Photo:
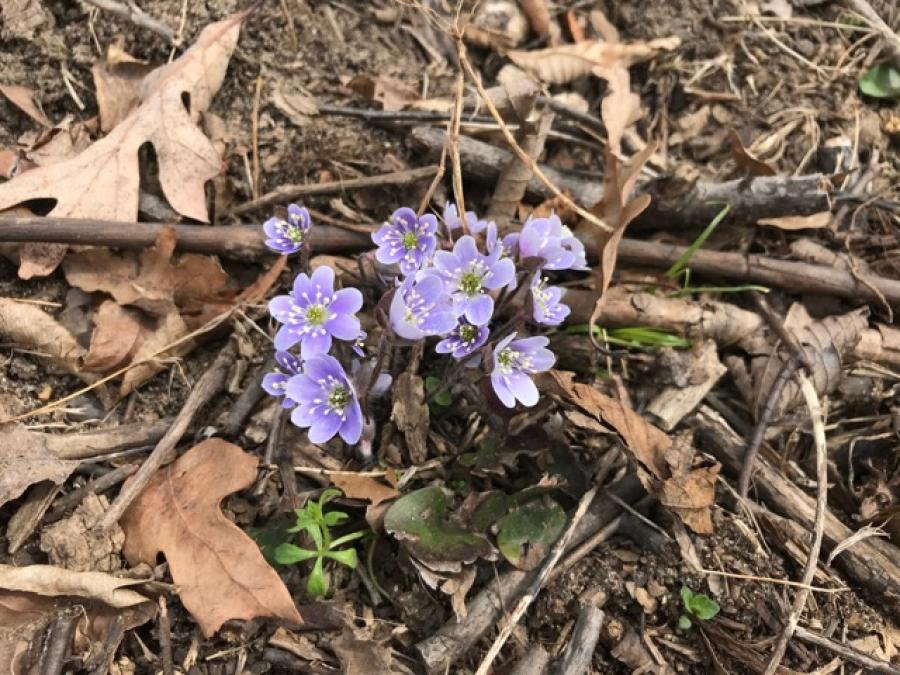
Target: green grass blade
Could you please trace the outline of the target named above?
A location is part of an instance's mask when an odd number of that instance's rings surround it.
[[[690,259],[699,248],[705,243],[708,238],[729,212],[731,208],[730,204],[726,204],[722,209],[688,248],[665,273],[666,278],[675,279],[685,268]]]

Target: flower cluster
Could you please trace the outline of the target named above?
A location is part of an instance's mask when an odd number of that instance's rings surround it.
[[[377,247],[374,257],[383,265],[396,266],[397,275],[383,301],[395,344],[411,344],[434,336],[436,354],[449,355],[472,373],[477,367],[488,376],[496,397],[505,407],[534,406],[539,399],[532,375],[548,370],[556,361],[545,336],[518,337],[525,324],[554,327],[562,324],[570,310],[562,301],[562,288],[550,285],[550,275],[563,270],[587,270],[584,247],[557,216],[529,219],[520,230],[501,237],[496,224],[467,211],[461,219],[456,205],[448,202],[443,213],[443,230],[434,214],[419,215],[408,207],[398,208],[372,237]],[[363,304],[362,292],[354,288],[335,289],[335,272],[328,266],[319,266],[312,274],[298,273],[290,293],[273,298],[268,305],[272,317],[280,324],[274,339],[277,371],[266,375],[262,387],[273,396],[282,397],[295,425],[308,429],[311,442],[323,443],[338,435],[351,445],[359,441],[365,423],[356,381],[386,389],[390,378],[373,373],[373,364],[351,363],[351,376],[332,352],[335,340],[348,342],[348,348],[362,358],[365,335],[356,316]],[[286,219],[272,218],[263,225],[269,248],[286,255],[300,251],[307,245],[311,223],[307,209],[290,204]],[[338,353],[350,354],[341,346]]]

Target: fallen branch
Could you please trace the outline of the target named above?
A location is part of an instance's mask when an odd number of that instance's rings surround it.
[[[240,205],[232,210],[232,215],[239,215],[259,209],[287,203],[303,197],[340,193],[348,191],[390,186],[402,186],[434,176],[438,170],[437,164],[427,166],[372,176],[321,183],[282,185],[260,197]]]
[[[500,575],[496,581],[492,581],[468,603],[468,616],[461,622],[453,618],[446,623],[433,635],[417,643],[415,647],[429,673],[443,673],[458,659],[466,656],[487,631],[496,626],[502,615],[503,608],[510,606],[525,589],[537,573],[512,570]],[[576,549],[581,542],[603,528],[620,514],[622,508],[609,496],[602,494],[595,499],[574,531],[566,552]],[[637,477],[633,473],[606,490],[628,504],[637,501],[644,492]]]
[[[136,423],[72,434],[46,434],[33,432],[47,448],[51,452],[61,459],[87,459],[110,455],[123,451],[144,446],[155,445],[163,436],[172,424],[172,418],[165,418],[148,424]]]
[[[188,396],[181,410],[172,422],[171,426],[133,477],[124,487],[116,499],[104,515],[99,524],[100,528],[107,529],[115,525],[133,501],[144,488],[157,470],[173,459],[175,448],[187,430],[199,409],[224,388],[227,375],[235,356],[235,346],[230,339],[221,350],[212,364],[195,385]]]
[[[530,647],[526,653],[509,674],[510,675],[544,675],[546,667],[549,662],[549,654],[540,643],[536,643]]]
[[[109,13],[131,22],[140,27],[145,28],[163,37],[168,42],[172,44],[175,40],[176,31],[148,14],[135,4],[134,0],[127,0],[126,5],[114,0],[83,0],[87,3]]]
[[[591,665],[593,654],[600,636],[600,633],[604,618],[604,612],[596,606],[588,605],[582,608],[568,644],[562,656],[553,669],[553,675],[583,675],[591,671]]]
[[[865,590],[866,594],[891,613],[900,614],[900,566],[896,547],[891,543],[875,538],[870,538],[858,542],[838,555],[834,563],[848,579]],[[815,523],[815,502],[779,470],[771,465],[764,457],[756,461],[756,491],[762,501],[768,504],[775,512],[793,520],[809,530]],[[745,441],[716,413],[704,407],[690,419],[699,449],[712,455],[722,463],[724,472],[735,478],[742,467]],[[828,511],[824,519],[824,536],[823,549],[827,552],[854,533]]]
[[[879,673],[887,675],[900,675],[900,668],[895,667],[889,663],[866,654],[848,645],[837,642],[799,626],[795,630],[795,636],[801,640],[825,648],[848,661],[863,667],[867,673]]]

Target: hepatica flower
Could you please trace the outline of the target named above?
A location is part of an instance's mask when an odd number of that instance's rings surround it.
[[[377,246],[376,259],[383,264],[399,263],[401,274],[410,275],[423,266],[426,261],[430,259],[436,247],[437,218],[433,215],[428,214],[418,217],[412,209],[404,206],[393,213],[389,222],[385,224],[371,236]]]
[[[269,311],[276,320],[283,324],[276,334],[274,343],[277,350],[286,350],[299,342],[301,346],[301,355],[304,360],[317,354],[328,353],[333,337],[344,340],[355,340],[360,333],[360,322],[355,316],[362,306],[363,298],[359,290],[350,288],[334,291],[334,270],[324,266],[315,270],[310,277],[302,273],[295,278],[292,294],[274,297],[269,304]]]
[[[564,270],[572,268],[576,261],[576,254],[568,247],[563,244],[563,239],[573,238],[570,229],[567,236],[564,232],[562,224],[558,216],[553,215],[548,218],[529,219],[523,227],[517,242],[519,259],[537,258],[542,260],[541,268],[549,270]]]
[[[467,235],[457,240],[452,251],[438,251],[434,258],[434,264],[453,299],[456,315],[465,317],[469,323],[478,326],[487,325],[493,313],[494,302],[488,291],[496,290],[508,285],[514,280],[515,266],[511,259],[501,257],[502,251],[499,246],[486,256],[478,252],[474,237]]]
[[[559,326],[571,311],[568,306],[560,302],[562,294],[562,289],[554,286],[547,286],[548,279],[538,272],[533,278],[531,285],[533,318],[536,323],[551,326]]]
[[[415,277],[407,277],[397,289],[392,299],[389,312],[390,325],[398,336],[410,340],[418,340],[430,335],[440,335],[452,330],[456,323],[453,300],[447,292],[442,279],[433,273],[425,272]]]
[[[309,428],[308,436],[310,441],[318,444],[327,442],[338,433],[345,442],[352,445],[359,441],[362,431],[362,414],[355,390],[340,363],[331,355],[321,354],[304,361],[304,372],[291,378],[286,387],[287,396],[298,403],[291,416],[292,421],[297,427]]]
[[[301,362],[299,358],[290,352],[284,351],[276,351],[275,356],[277,367],[276,371],[265,375],[262,382],[262,388],[270,395],[278,397],[285,397],[282,403],[284,408],[289,408],[294,406],[295,402],[285,395],[287,384],[290,378],[301,373]]]
[[[295,253],[301,249],[306,241],[311,224],[310,216],[308,210],[295,204],[289,204],[287,220],[276,217],[268,219],[263,226],[265,234],[269,237],[264,243],[271,249],[284,255]]]
[[[555,356],[546,347],[550,340],[542,336],[518,339],[514,333],[499,342],[494,349],[494,367],[490,377],[493,390],[504,405],[513,409],[517,400],[527,407],[535,406],[540,396],[530,375],[548,370],[555,363]]]
[[[442,340],[436,346],[436,352],[444,354],[451,354],[455,359],[460,360],[468,356],[486,343],[490,331],[487,326],[475,326],[463,320]]]
[[[447,202],[444,207],[443,214],[443,219],[449,231],[452,232],[462,227],[462,221],[459,215],[458,208],[455,203]],[[478,219],[476,214],[471,211],[466,211],[466,224],[470,231],[473,227],[477,227]]]

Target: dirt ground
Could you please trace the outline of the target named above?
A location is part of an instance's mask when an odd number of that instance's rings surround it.
[[[568,9],[590,35],[589,10],[601,8],[626,43],[678,36],[681,46],[631,68],[631,89],[640,95],[644,115],[624,141],[624,154],[633,154],[650,137],[664,141],[646,175],[722,181],[747,175],[730,147],[729,132],[736,132],[750,152],[781,176],[831,172],[829,148],[844,147],[863,167],[874,155],[881,158],[867,195],[896,203],[900,190],[896,100],[863,97],[856,83],[860,73],[886,54],[875,49],[880,38],[850,16],[843,2],[795,4],[793,18],[778,22],[760,3],[693,0],[589,3],[565,0],[548,4],[562,23]],[[248,18],[210,113],[224,123],[223,179],[209,190],[216,225],[262,222],[267,209],[235,218],[226,211],[283,185],[350,179],[420,166],[432,161],[410,140],[409,129],[341,115],[289,116],[278,102],[295,95],[347,108],[379,107],[352,87],[353,78],[391,76],[425,99],[451,97],[457,72],[452,40],[427,23],[414,3],[288,0],[262,3]],[[768,580],[798,580],[805,558],[792,558],[771,543],[735,501],[732,479],[719,478],[711,513],[714,535],[688,534],[670,511],[654,503],[548,584],[496,660],[492,672],[506,673],[537,642],[555,656],[563,650],[586,598],[603,607],[606,628],[592,657],[592,673],[652,672],[654,668],[688,673],[761,672],[795,590]],[[303,646],[292,653],[270,646],[273,627],[264,621],[230,623],[213,638],[205,638],[174,596],[168,600],[172,657],[190,673],[366,672],[332,645],[348,626],[362,627],[392,656],[395,672],[422,672],[413,646],[453,616],[448,596],[424,584],[395,541],[382,534],[372,553],[385,593],[376,607],[361,577],[339,569],[333,576],[334,596],[309,612],[331,626],[303,632]],[[86,120],[98,112],[91,70],[110,44],[154,65],[169,60],[171,48],[158,36],[84,3],[38,0],[44,22],[29,39],[0,33],[0,83],[28,85],[49,120]],[[79,395],[62,409],[26,421],[30,429],[54,433],[91,429],[119,422],[147,423],[175,415],[224,342],[213,338],[109,408],[92,392]],[[896,662],[897,617],[863,589],[849,583],[848,592],[811,595],[803,624]],[[887,431],[896,414],[896,370],[881,366],[862,375],[865,393],[854,398],[849,386],[828,402],[829,450],[839,454],[856,437]],[[15,342],[5,341],[0,369],[0,409],[8,418],[80,390],[84,382]],[[807,232],[810,238],[887,278],[898,278],[896,214],[869,207],[848,227]],[[832,511],[855,530],[865,518],[859,507],[878,496],[884,514],[900,500],[900,458],[893,435],[862,459],[848,500],[832,497]],[[91,333],[61,270],[45,278],[19,279],[10,246],[0,265],[0,297],[37,301],[54,317],[68,312],[67,325],[86,347]],[[403,187],[382,187],[306,199],[303,204],[340,222],[379,223],[401,204],[417,205],[429,185],[426,181]],[[591,357],[601,370],[611,363],[637,411],[652,397],[663,358],[659,350],[613,349],[612,356]],[[203,27],[244,8],[246,3],[143,0],[142,9],[168,26],[182,26],[182,45],[190,45]],[[810,496],[815,494],[811,444],[781,425],[768,437],[765,453]],[[715,232],[705,248],[785,255],[795,234],[785,229],[730,225]],[[118,672],[160,672],[160,623],[156,619],[127,632],[115,659]],[[261,497],[242,492],[224,500],[225,512],[242,528],[260,527],[285,514],[274,475]],[[470,482],[464,490],[521,489],[540,479],[546,465],[530,456],[487,478],[439,472],[447,485]],[[566,436],[567,451],[585,477],[594,474],[600,457],[618,447],[616,440],[581,428]],[[574,176],[603,169],[600,153],[550,139],[544,161]],[[682,586],[713,595],[722,611],[709,628],[678,629]],[[865,672],[848,661],[839,671],[826,669],[835,654],[794,640],[780,672]],[[263,401],[232,441],[261,456],[276,405]],[[262,333],[272,329],[258,303],[241,362],[248,375],[263,366],[270,352]],[[205,408],[185,440],[199,441],[223,422],[247,379]],[[0,95],[0,148],[11,147],[36,126]],[[599,78],[581,78],[571,84],[549,86],[549,93],[577,91],[596,113],[606,88]],[[724,377],[712,392],[751,430],[752,418],[730,377]],[[470,45],[471,59],[490,85],[506,61],[501,51]],[[15,555],[0,554],[0,563],[22,566],[46,562],[36,533]],[[454,673],[475,672],[495,634],[492,630],[449,670]],[[451,450],[469,418],[450,415],[435,422],[435,432]],[[802,296],[817,319],[857,305],[831,298]],[[259,186],[251,186],[254,102],[258,85]],[[467,208],[485,209],[493,185],[467,183]],[[304,610],[303,577],[298,567],[277,569]],[[504,568],[497,562],[480,565],[470,599]],[[687,245],[699,232],[672,232],[659,222],[653,234]],[[224,261],[235,277],[254,279],[263,267]],[[711,577],[685,557],[692,547],[703,569],[736,572],[750,579]],[[776,289],[769,300],[783,316],[796,296]],[[298,449],[295,464],[307,462],[309,446],[296,434],[287,437]],[[298,475],[301,497],[320,489],[319,481]],[[69,491],[94,474],[86,464],[65,485]],[[0,522],[8,522],[23,501],[15,499],[0,508]],[[364,503],[341,501],[356,522],[364,520]],[[331,454],[338,467],[362,468],[352,455]],[[873,320],[892,324],[883,304],[871,303]],[[442,204],[452,190],[445,179],[431,203]],[[641,637],[628,648],[615,647],[630,630]],[[747,298],[735,293],[723,299],[750,310]],[[829,582],[848,583],[823,562]],[[544,46],[532,33],[522,49]],[[382,451],[379,461],[410,460]],[[275,288],[287,288],[291,276],[284,272]],[[563,505],[574,508],[578,497],[568,494]]]

